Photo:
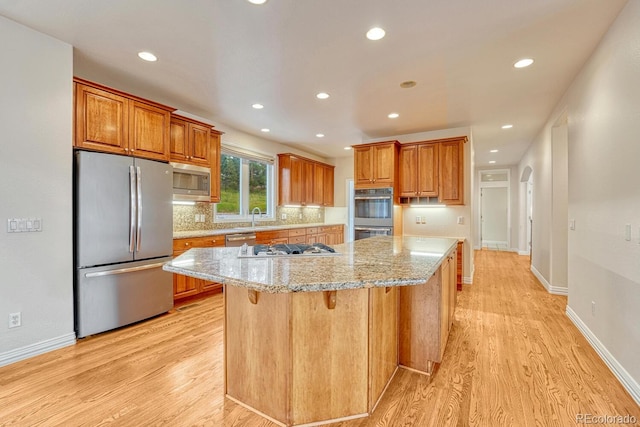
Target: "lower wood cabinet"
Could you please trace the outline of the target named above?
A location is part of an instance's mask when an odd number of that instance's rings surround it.
[[[218,291],[222,291],[222,284],[177,274],[173,274],[174,301],[206,293]],[[173,256],[176,257],[191,248],[206,247],[225,247],[225,235],[216,235],[218,236],[197,237],[193,238],[177,239],[173,239]]]

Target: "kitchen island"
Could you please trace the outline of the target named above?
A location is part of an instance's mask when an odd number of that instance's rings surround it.
[[[428,375],[432,373],[434,364],[441,361],[455,307],[455,239],[380,236],[334,246],[337,255],[265,257],[239,257],[240,248],[211,248],[191,249],[163,267],[168,271],[225,284],[225,376],[227,397],[282,425],[301,425],[320,422],[332,422],[365,416],[372,413],[399,365]]]

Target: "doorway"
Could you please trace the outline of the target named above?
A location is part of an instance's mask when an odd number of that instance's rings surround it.
[[[483,248],[495,250],[510,250],[510,224],[509,193],[509,170],[486,170],[480,172],[480,198],[481,244]]]

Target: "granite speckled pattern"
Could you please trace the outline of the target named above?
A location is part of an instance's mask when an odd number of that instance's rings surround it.
[[[197,248],[191,249],[165,265],[163,269],[170,272],[271,293],[306,292],[424,284],[437,271],[443,260],[457,245],[457,239],[440,238],[379,236],[333,246],[341,255],[337,256],[262,258],[238,258],[240,248]]]
[[[255,231],[266,231],[290,229],[338,225],[345,225],[343,224],[309,223],[305,224],[289,225],[258,226],[254,228],[248,227],[241,227],[222,229],[199,230],[185,231],[173,231],[173,239],[184,238],[203,237],[217,235],[221,235],[237,233],[243,233]]]

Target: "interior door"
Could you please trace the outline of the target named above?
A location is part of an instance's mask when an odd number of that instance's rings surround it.
[[[508,187],[486,187],[481,189],[481,212],[482,224],[481,222],[482,242],[482,246],[495,246],[508,248]]]

